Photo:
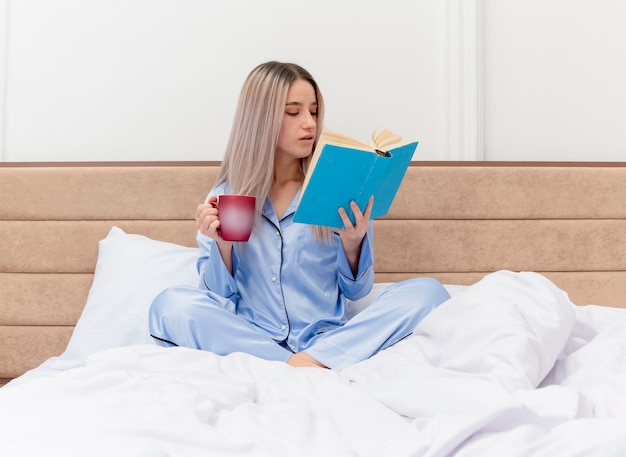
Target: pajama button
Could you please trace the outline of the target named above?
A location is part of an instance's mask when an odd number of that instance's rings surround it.
[[[271,280],[273,281],[271,282],[276,282],[276,277],[274,276],[272,276]]]
[[[281,328],[283,330],[284,330],[288,327],[286,325],[282,325]]]

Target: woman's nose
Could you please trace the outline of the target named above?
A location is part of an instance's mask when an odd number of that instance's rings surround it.
[[[309,128],[317,126],[316,125],[316,121],[315,117],[311,114],[310,113],[306,115],[304,122],[305,126]]]

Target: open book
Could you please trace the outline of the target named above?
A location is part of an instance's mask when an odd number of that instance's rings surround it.
[[[402,137],[384,129],[377,135],[373,132],[371,145],[338,133],[324,130],[321,135],[315,150],[302,188],[299,202],[294,218],[294,222],[343,228],[344,225],[338,213],[340,207],[345,208],[353,224],[355,220],[349,204],[354,199],[363,213],[371,195],[375,196],[371,218],[383,217],[388,211],[404,176],[418,143],[414,142],[401,145]]]

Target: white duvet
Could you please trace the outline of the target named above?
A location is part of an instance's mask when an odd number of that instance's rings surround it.
[[[180,348],[167,349],[148,344],[137,344],[103,350],[62,366],[52,360],[0,390],[0,456],[222,456],[626,456],[626,310],[590,306],[574,307],[565,294],[540,274],[502,272],[495,273],[458,293],[428,316],[410,337],[366,361],[339,372],[312,368],[293,368],[281,363],[264,361],[242,353],[221,357],[210,353]]]

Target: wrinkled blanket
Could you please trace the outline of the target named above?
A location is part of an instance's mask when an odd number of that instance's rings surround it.
[[[224,357],[191,349],[138,345],[115,348],[95,353],[75,368],[59,370],[47,363],[0,389],[0,456],[62,455],[67,456],[395,456],[626,456],[626,310],[593,306],[575,307],[562,291],[540,274],[503,272],[494,273],[457,294],[426,317],[411,336],[366,361],[339,371],[293,367],[239,353]]]

